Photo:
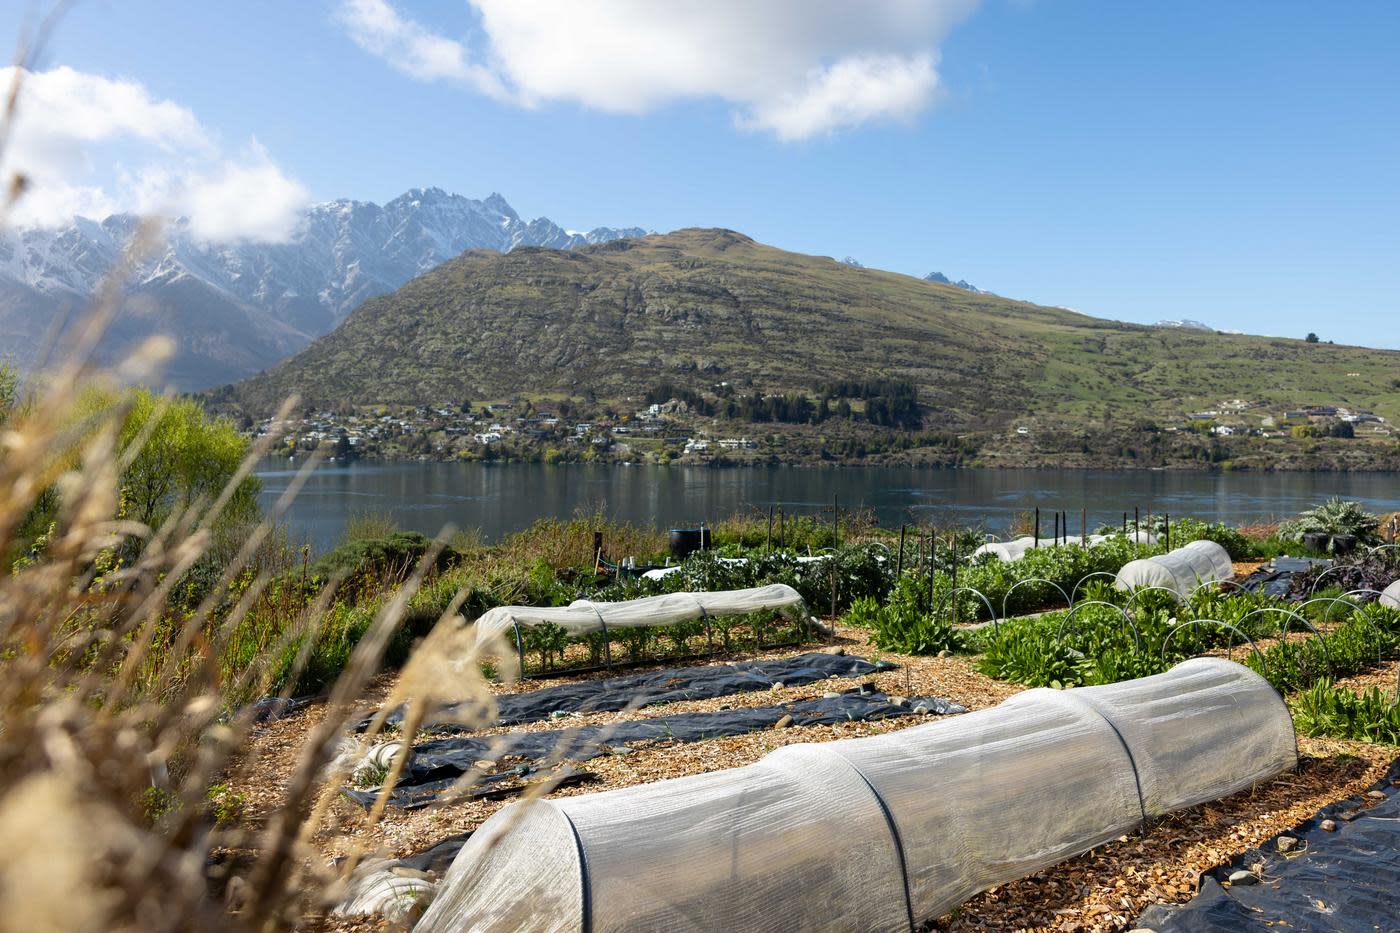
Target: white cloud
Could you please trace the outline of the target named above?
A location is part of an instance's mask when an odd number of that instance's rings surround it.
[[[782,140],[802,139],[838,127],[851,127],[876,119],[909,119],[928,106],[937,86],[934,54],[908,57],[897,56],[850,57],[814,74],[804,87],[775,101],[755,103],[751,116],[740,121],[746,127],[770,130]]]
[[[140,82],[80,72],[66,66],[25,74],[8,149],[0,163],[0,179],[21,171],[31,182],[10,220],[20,226],[51,226],[65,223],[75,215],[100,218],[120,210],[188,216],[192,230],[209,240],[254,239],[279,240],[289,235],[309,195],[298,183],[287,177],[255,140],[235,155],[224,154],[213,135],[190,110],[174,102],[156,98]],[[14,67],[0,68],[0,88],[8,89],[15,76]],[[122,170],[117,165],[129,161],[135,165]]]
[[[527,107],[550,101],[568,101],[612,113],[644,113],[678,100],[716,98],[735,104],[735,125],[793,141],[873,122],[909,119],[935,102],[938,88],[938,48],[948,31],[976,8],[977,0],[640,0],[467,0],[475,10],[482,54],[473,56],[467,43],[436,34],[401,14],[385,0],[343,0],[340,16],[356,43],[418,80],[449,80]]]
[[[383,59],[405,75],[423,81],[445,80],[469,84],[481,91],[497,97],[505,91],[490,70],[470,63],[466,48],[461,42],[435,34],[401,14],[385,0],[344,0],[338,10],[337,17],[352,40],[364,50]]]

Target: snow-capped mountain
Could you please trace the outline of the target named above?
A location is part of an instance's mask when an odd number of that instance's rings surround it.
[[[925,280],[953,286],[973,293],[982,294],[990,294],[972,285],[965,280],[960,280],[954,281],[950,279],[942,273],[936,271],[928,274],[923,277]]]
[[[168,372],[178,386],[195,389],[249,375],[328,332],[363,300],[391,291],[446,260],[472,248],[506,252],[522,245],[567,249],[646,233],[641,228],[597,228],[585,233],[565,230],[546,218],[523,221],[500,194],[479,201],[431,188],[413,190],[384,204],[340,199],[310,207],[289,243],[210,244],[193,237],[182,221],[166,230],[163,247],[135,269],[127,284],[128,305],[140,297],[137,310],[125,312],[104,352],[116,358],[159,325],[177,341],[176,359]],[[30,229],[0,233],[0,357],[30,367],[53,325],[66,312],[79,311],[119,259],[139,221],[131,215],[115,215],[100,221],[80,217],[60,229]]]
[[[1214,333],[1217,329],[1202,322],[1190,319],[1179,319],[1175,320],[1160,320],[1152,326],[1158,327]]]

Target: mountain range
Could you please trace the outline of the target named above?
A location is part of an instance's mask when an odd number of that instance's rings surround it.
[[[1175,417],[1227,399],[1242,399],[1269,408],[1338,403],[1400,416],[1400,353],[1110,321],[821,257],[783,251],[727,229],[688,229],[585,246],[569,251],[519,247],[509,252],[470,251],[355,309],[335,330],[264,374],[211,394],[211,400],[265,415],[292,392],[309,404],[434,404],[544,397],[634,401],[662,385],[707,392],[725,384],[742,393],[816,392],[836,382],[898,379],[914,384],[930,426],[993,431],[1019,418],[1041,415],[1083,422]]]
[[[522,246],[570,249],[646,233],[639,228],[568,231],[544,217],[526,221],[498,193],[478,201],[435,188],[411,190],[385,204],[342,199],[310,206],[287,243],[213,244],[195,238],[184,221],[175,221],[165,232],[163,246],[135,268],[126,288],[123,308],[101,349],[106,359],[119,360],[152,333],[165,333],[175,339],[176,351],[164,374],[181,389],[197,389],[242,378],[270,366],[334,328],[351,310],[369,298],[390,292],[452,257],[476,248],[505,253]],[[81,314],[107,272],[117,264],[139,220],[121,213],[99,221],[79,217],[65,228],[21,230],[0,234],[0,355],[26,369],[38,364],[45,348],[71,319]]]

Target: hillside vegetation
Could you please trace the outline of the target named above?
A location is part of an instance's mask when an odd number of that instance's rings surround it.
[[[703,391],[726,381],[746,392],[813,392],[837,379],[892,378],[914,383],[928,425],[988,430],[1028,414],[1088,420],[1172,417],[1233,398],[1280,408],[1309,404],[1346,405],[1400,418],[1400,352],[1125,324],[768,247],[730,230],[689,229],[566,251],[522,247],[508,254],[471,251],[415,279],[395,292],[363,303],[339,328],[268,372],[213,394],[216,399],[262,414],[294,391],[308,404],[412,404],[519,396],[636,400],[662,380]]]

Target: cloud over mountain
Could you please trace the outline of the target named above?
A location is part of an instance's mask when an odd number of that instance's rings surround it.
[[[855,6],[840,0],[675,0],[663,4],[639,0],[605,0],[584,4],[560,0],[471,0],[473,28],[460,39],[433,31],[385,0],[343,0],[337,16],[354,42],[418,81],[452,81],[527,108],[561,100],[612,113],[644,113],[681,100],[720,99],[735,105],[735,126],[791,142],[875,122],[909,119],[933,104],[939,92],[938,48],[949,31],[976,8],[976,0],[874,0]]]
[[[230,151],[188,108],[157,95],[134,79],[109,77],[60,66],[42,72],[0,67],[0,87],[9,88],[18,77],[22,88],[9,145],[0,161],[0,178],[22,173],[30,183],[10,220],[19,227],[54,227],[69,223],[75,215],[97,218],[124,211],[188,218],[190,234],[214,242],[251,241],[286,242],[310,199],[304,187],[284,172],[256,139]]]

